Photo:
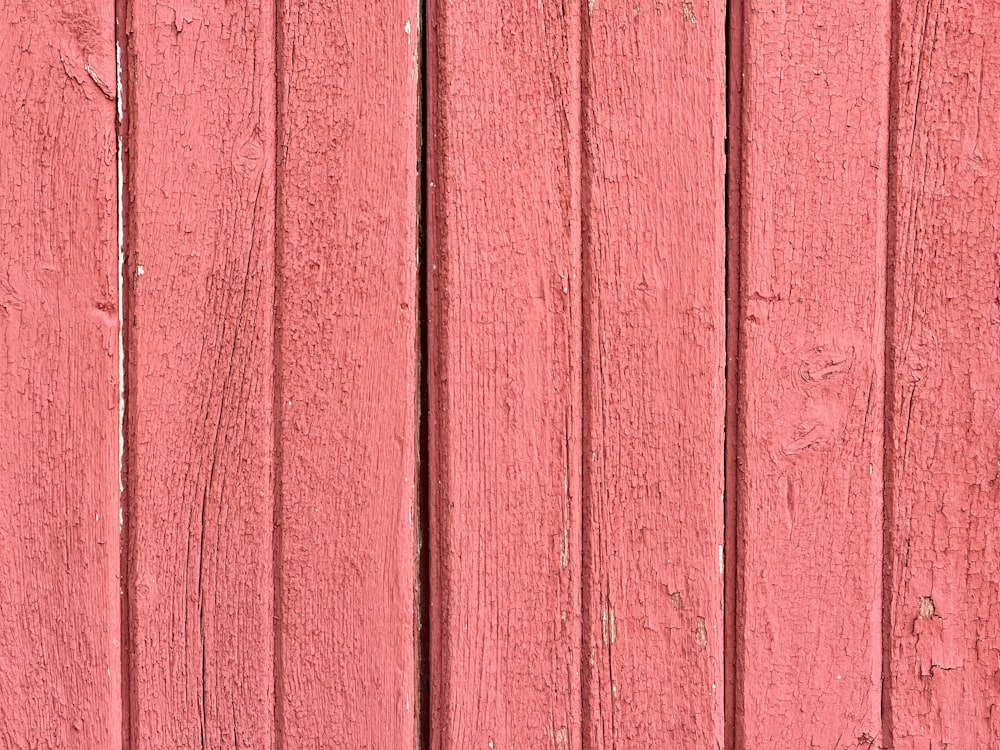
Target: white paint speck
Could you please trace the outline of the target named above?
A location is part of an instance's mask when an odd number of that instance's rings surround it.
[[[408,19],[405,23],[404,29],[407,36],[409,38],[411,34],[411,24],[409,20]]]
[[[137,275],[141,276],[144,275],[145,271],[144,266],[140,264],[137,267]]]
[[[719,565],[720,575],[724,575],[724,546],[719,544],[718,549]]]

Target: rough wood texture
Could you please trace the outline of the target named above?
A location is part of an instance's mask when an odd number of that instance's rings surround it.
[[[839,748],[872,745],[880,735],[883,396],[889,14],[888,2],[791,3],[757,0],[743,10],[741,325],[740,346],[738,533],[739,573],[737,654],[740,684],[735,708],[737,746],[752,750],[778,746]]]
[[[279,243],[278,298],[280,549],[278,688],[279,731],[287,748],[414,748],[417,710],[415,590],[416,576],[416,441],[417,85],[419,41],[418,8],[415,0],[394,0],[372,9],[365,3],[282,2],[279,41]]]
[[[431,533],[431,743],[434,748],[580,747],[580,418],[579,7],[531,0],[506,0],[488,5],[435,1],[429,8],[429,285]]]
[[[129,701],[131,748],[270,747],[273,742],[272,535],[272,409],[275,79],[273,3],[207,0],[194,6],[130,2],[124,65],[128,68],[126,157],[128,173],[125,290],[129,303],[127,326],[127,514],[131,676]]]
[[[1000,52],[995,45],[1000,26],[995,4],[982,0],[948,3],[926,0],[898,4],[892,164],[892,240],[890,428],[891,550],[891,682],[887,745],[895,750],[994,747],[1000,737],[1000,711],[996,708],[1000,625],[1000,565],[994,544],[1000,510],[1000,416],[1000,378],[996,359],[1000,339],[996,219],[1000,194]]]
[[[674,6],[597,1],[584,21],[584,193],[584,521],[585,695],[586,747],[723,747],[723,732],[723,442],[725,411],[725,2],[698,0]]]
[[[91,748],[121,745],[118,562],[118,329],[116,218],[114,14],[110,4],[69,0],[54,7],[26,0],[7,0],[0,8],[0,362],[0,656],[0,746],[12,748]]]

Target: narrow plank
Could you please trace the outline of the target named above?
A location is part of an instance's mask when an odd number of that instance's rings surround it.
[[[945,4],[934,0],[897,4],[891,199],[891,338],[890,425],[891,529],[890,718],[887,745],[896,748],[993,747],[1000,738],[1000,711],[996,710],[998,657],[1000,650],[1000,565],[993,537],[1000,508],[1000,378],[995,359],[1000,336],[997,289],[997,213],[1000,202],[1000,53],[995,44],[1000,25],[994,4],[981,0]]]
[[[279,427],[278,445],[280,544],[278,719],[285,748],[416,748],[417,697],[415,656],[416,508],[416,309],[419,14],[417,0],[391,0],[373,12],[365,2],[284,1],[280,6],[279,41],[278,291]]]
[[[432,2],[429,11],[429,172],[428,267],[431,611],[431,747],[580,747],[580,377],[579,14],[577,6],[530,0],[503,0],[488,5]]]
[[[127,210],[125,287],[129,314],[126,333],[127,423],[127,512],[130,687],[130,741],[132,748],[269,747],[273,745],[272,412],[275,79],[273,3],[207,1],[195,4],[130,3],[125,21]]]
[[[698,0],[675,5],[598,0],[584,19],[584,160],[583,166],[584,308],[584,617],[586,658],[584,674],[585,747],[722,747],[724,743],[723,604],[723,517],[725,390],[725,2]]]
[[[848,0],[808,4],[760,0],[743,9],[741,282],[738,519],[738,596],[736,745],[743,748],[872,746],[880,736],[882,491],[889,3]]]
[[[118,316],[116,214],[114,15],[111,4],[68,0],[57,9],[27,0],[9,0],[0,7],[0,291],[0,564],[0,745],[11,748],[50,747],[86,749],[121,745],[121,704],[119,639]]]

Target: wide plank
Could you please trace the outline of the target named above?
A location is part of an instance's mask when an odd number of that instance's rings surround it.
[[[1000,621],[1000,560],[995,543],[1000,507],[1000,372],[997,367],[1000,326],[998,307],[997,214],[1000,201],[1000,53],[995,42],[1000,26],[995,5],[985,0],[922,1],[897,3],[890,202],[890,351],[888,476],[890,480],[888,556],[891,605],[887,643],[886,746],[901,749],[994,747],[1000,739],[1000,710],[996,709]]]
[[[415,748],[418,701],[416,670],[416,508],[418,133],[419,8],[416,0],[392,0],[373,10],[362,2],[282,1],[279,6],[279,82],[277,318],[278,486],[277,708],[280,741],[285,748]]]
[[[5,0],[0,10],[0,366],[0,747],[112,748],[121,745],[119,551],[119,328],[116,191],[114,10],[112,4],[70,0],[55,4]]]
[[[126,439],[126,512],[129,637],[129,727],[131,748],[272,747],[273,739],[273,348],[275,89],[273,2],[207,0],[196,4],[128,3],[122,54],[125,79],[125,159]]]
[[[580,747],[580,585],[581,409],[579,5],[519,0],[476,5],[432,0],[428,10],[428,313],[430,524],[430,732],[432,748]]]
[[[584,474],[583,546],[585,655],[584,686],[585,747],[723,747],[723,516],[726,322],[725,299],[725,2],[695,0],[675,5],[598,0],[585,15],[583,64],[584,150],[583,176]]]
[[[757,0],[742,9],[742,82],[740,121],[740,280],[737,520],[737,600],[735,746],[754,750],[777,746],[842,748],[873,745],[881,735],[882,482],[889,47],[890,3],[854,0],[814,3]]]

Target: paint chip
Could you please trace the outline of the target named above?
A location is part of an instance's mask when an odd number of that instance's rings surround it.
[[[682,7],[684,18],[692,28],[697,28],[698,24],[698,21],[694,13],[693,4],[691,0],[683,0]]]
[[[918,609],[918,614],[919,618],[930,619],[936,616],[936,609],[935,604],[932,598],[928,596],[919,598]]]

